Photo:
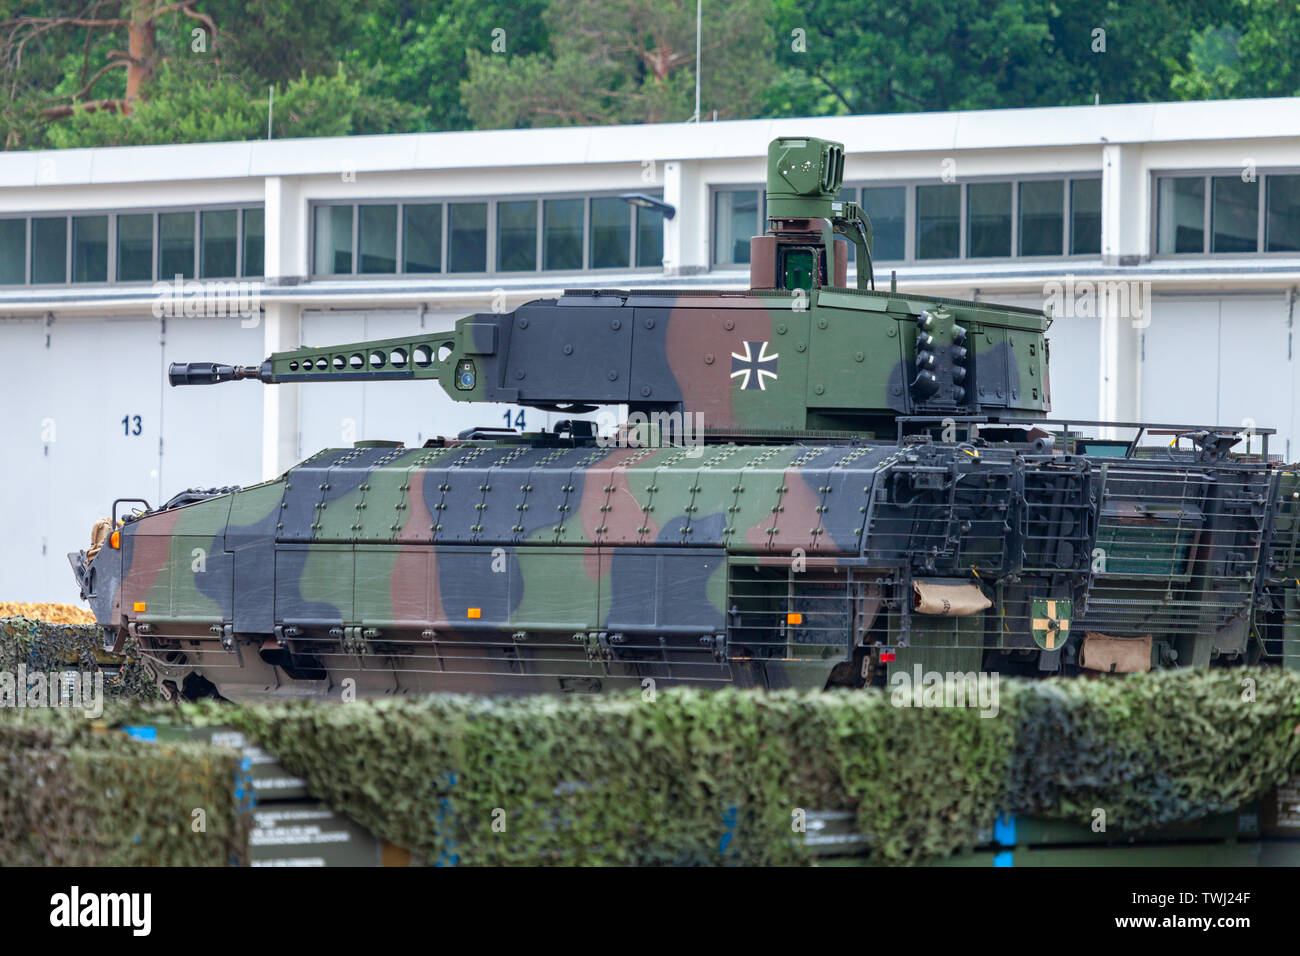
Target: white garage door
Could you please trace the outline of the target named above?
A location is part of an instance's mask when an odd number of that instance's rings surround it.
[[[159,487],[160,365],[161,349],[157,319],[60,319],[45,327],[22,322],[0,324],[1,349],[23,373],[21,379],[0,384],[8,416],[0,431],[7,461],[2,480],[9,521],[18,518],[0,551],[0,592],[9,600],[78,600],[65,553],[87,547],[93,520],[108,514],[113,498],[135,496],[156,501]]]
[[[0,380],[0,403],[9,413],[0,417],[0,499],[6,503],[5,546],[0,551],[0,600],[78,602],[78,596],[65,554],[88,546],[90,527],[97,518],[108,515],[114,498],[140,497],[155,506],[187,487],[251,483],[258,479],[260,458],[261,396],[257,386],[225,385],[221,394],[209,389],[175,390],[166,385],[166,364],[174,360],[221,360],[261,351],[261,330],[240,328],[237,319],[168,319],[165,332],[159,319],[147,318],[59,318],[47,327],[44,321],[0,321],[0,353],[9,358],[9,373]]]
[[[1285,298],[1279,296],[1238,296],[1213,297],[1183,296],[1154,297],[1151,326],[1145,332],[1142,347],[1142,418],[1149,421],[1237,426],[1251,419],[1257,426],[1277,428],[1279,435],[1271,441],[1270,451],[1291,460],[1294,448],[1294,369]]]
[[[5,359],[5,373],[0,379],[0,450],[0,499],[4,504],[4,547],[0,549],[0,600],[38,600],[50,593],[46,584],[48,555],[58,551],[59,543],[50,541],[48,523],[52,505],[50,482],[52,467],[50,456],[61,436],[49,402],[50,350],[45,347],[46,329],[43,320],[0,320],[0,353]],[[77,537],[78,547],[84,546],[80,535],[88,535],[88,523]]]

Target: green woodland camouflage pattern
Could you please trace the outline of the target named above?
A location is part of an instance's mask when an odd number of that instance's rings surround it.
[[[133,635],[167,689],[201,676],[227,697],[377,695],[443,690],[509,693],[679,684],[787,687],[859,686],[912,667],[1056,674],[1080,669],[1079,645],[1090,632],[1145,642],[1151,667],[1274,660],[1297,666],[1295,476],[1257,455],[1229,455],[1240,431],[1185,427],[1168,450],[1089,440],[1049,422],[1048,316],[1038,311],[874,289],[867,262],[854,289],[844,285],[845,232],[865,251],[871,229],[855,206],[834,201],[843,167],[835,144],[790,137],[774,141],[769,164],[769,234],[753,239],[751,289],[744,293],[584,290],[458,321],[454,331],[277,353],[258,366],[173,365],[172,384],[433,380],[453,399],[579,412],[625,405],[629,419],[612,438],[577,420],[540,434],[481,428],[414,448],[379,441],[320,452],[274,481],[229,493],[191,493],[119,525],[119,546],[70,556],[84,595],[112,642]],[[956,584],[988,607],[960,616],[915,612],[917,593]]]

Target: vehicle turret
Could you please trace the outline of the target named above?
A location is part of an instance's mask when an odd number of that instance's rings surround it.
[[[913,294],[874,289],[870,221],[856,203],[839,201],[845,158],[842,145],[809,137],[780,137],[769,149],[766,233],[751,240],[750,289],[742,291],[572,289],[558,299],[532,301],[510,312],[473,314],[457,321],[454,330],[274,353],[259,365],[173,364],[169,376],[173,386],[253,379],[268,383],[431,379],[456,401],[500,403],[579,413],[622,404],[635,414],[694,416],[705,434],[720,439],[817,436],[832,434],[894,435],[900,416],[1042,417],[1050,408],[1046,330],[1051,320],[1038,310]],[[849,239],[857,251],[857,285],[847,285]]]

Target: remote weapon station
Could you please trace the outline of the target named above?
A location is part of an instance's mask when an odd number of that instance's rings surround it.
[[[275,480],[242,489],[184,492],[163,506],[111,517],[103,546],[68,556],[111,648],[132,635],[167,693],[217,691],[230,698],[361,693],[593,691],[659,685],[815,687],[881,684],[895,669],[1050,674],[1272,661],[1300,667],[1296,476],[1269,460],[1267,431],[1225,427],[1055,421],[1050,416],[1048,316],[1040,311],[875,288],[870,223],[857,204],[839,201],[844,148],[815,138],[780,137],[769,148],[766,234],[752,239],[749,291],[576,290],[505,313],[464,316],[451,331],[275,353],[259,365],[173,364],[173,386],[249,379],[270,385],[402,380],[462,402],[501,403],[573,414],[544,433],[481,428],[412,448],[384,440],[321,451]],[[581,414],[622,408],[621,425],[600,430]],[[856,286],[847,284],[850,243],[856,255]]]

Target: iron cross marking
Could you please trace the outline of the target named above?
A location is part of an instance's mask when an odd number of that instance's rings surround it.
[[[778,353],[767,354],[768,342],[746,342],[744,344],[744,354],[731,352],[732,362],[731,378],[741,378],[741,390],[766,390],[766,376],[774,381],[777,379]]]

